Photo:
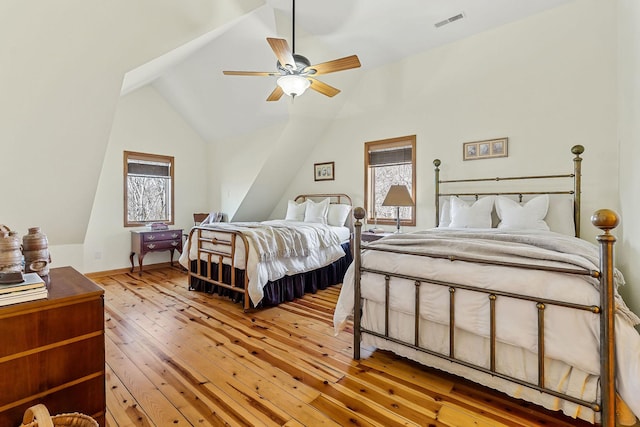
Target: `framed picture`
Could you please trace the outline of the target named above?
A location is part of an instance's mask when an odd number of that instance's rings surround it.
[[[334,162],[326,162],[324,163],[318,163],[314,164],[314,180],[317,181],[334,180]]]
[[[508,157],[508,138],[498,138],[500,139],[495,139],[471,142],[463,143],[463,160],[469,160],[500,157]]]

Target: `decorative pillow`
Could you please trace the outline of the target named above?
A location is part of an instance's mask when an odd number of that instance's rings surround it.
[[[299,204],[292,200],[289,200],[286,213],[285,220],[292,221],[302,221],[304,220],[307,203],[306,201]]]
[[[329,225],[341,227],[345,225],[346,222],[351,211],[351,206],[344,204],[330,204],[328,210],[327,221]]]
[[[331,199],[327,198],[317,203],[311,200],[307,200],[307,204],[304,217],[304,222],[311,222],[318,223],[327,224],[327,217],[330,200]]]
[[[451,222],[449,228],[491,228],[492,223],[491,214],[494,202],[494,196],[490,196],[481,198],[471,205],[468,204],[463,200],[453,195],[450,199]]]
[[[451,218],[450,208],[450,204],[449,199],[441,200],[440,205],[439,228],[446,228],[450,226]]]
[[[544,219],[547,214],[549,199],[548,195],[544,194],[533,198],[524,204],[520,204],[506,197],[500,196],[496,197],[496,209],[498,216],[501,220],[498,226],[499,229],[518,229],[523,230],[527,229],[546,230],[550,230]]]
[[[545,221],[548,225],[551,231],[570,236],[575,236],[574,203],[573,195],[554,194],[556,195],[549,195],[549,205]]]

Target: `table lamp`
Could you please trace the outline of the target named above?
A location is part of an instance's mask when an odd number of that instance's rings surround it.
[[[400,233],[400,215],[399,210],[401,206],[413,206],[414,203],[408,190],[406,185],[392,185],[389,190],[383,202],[382,201],[382,206],[396,206],[396,217],[397,229],[396,233]]]

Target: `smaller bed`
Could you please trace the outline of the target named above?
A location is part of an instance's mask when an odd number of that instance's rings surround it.
[[[352,201],[346,194],[308,194],[288,201],[286,219],[257,222],[229,223],[204,223],[192,228],[187,238],[180,262],[188,270],[190,290],[226,295],[243,303],[244,310],[277,305],[341,282],[345,272],[352,260],[351,251],[352,226],[351,215]]]

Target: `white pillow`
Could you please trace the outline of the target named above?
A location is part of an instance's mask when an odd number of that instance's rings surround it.
[[[450,199],[451,221],[449,227],[454,228],[491,228],[492,223],[491,214],[494,202],[494,196],[490,196],[481,198],[471,205],[468,204],[458,197],[452,196]]]
[[[311,222],[318,223],[327,224],[327,217],[330,200],[328,197],[320,202],[316,203],[311,200],[307,200],[307,204],[304,217],[304,222]]]
[[[304,220],[307,203],[306,201],[299,204],[292,200],[289,200],[286,213],[285,220],[292,221],[302,221]]]
[[[573,195],[567,195],[557,194],[555,195],[549,195],[549,205],[545,221],[548,225],[551,231],[570,236],[575,236],[574,203]]]
[[[548,194],[543,194],[535,197],[522,205],[506,197],[500,196],[496,197],[496,209],[500,222],[498,226],[499,229],[513,229],[524,230],[528,229],[543,230],[550,230],[544,219],[547,214],[549,199]]]
[[[328,210],[327,221],[329,225],[341,227],[344,226],[351,211],[351,206],[344,204],[330,204]]]
[[[441,200],[440,207],[439,223],[438,227],[445,228],[449,227],[451,221],[450,204],[449,199]]]

